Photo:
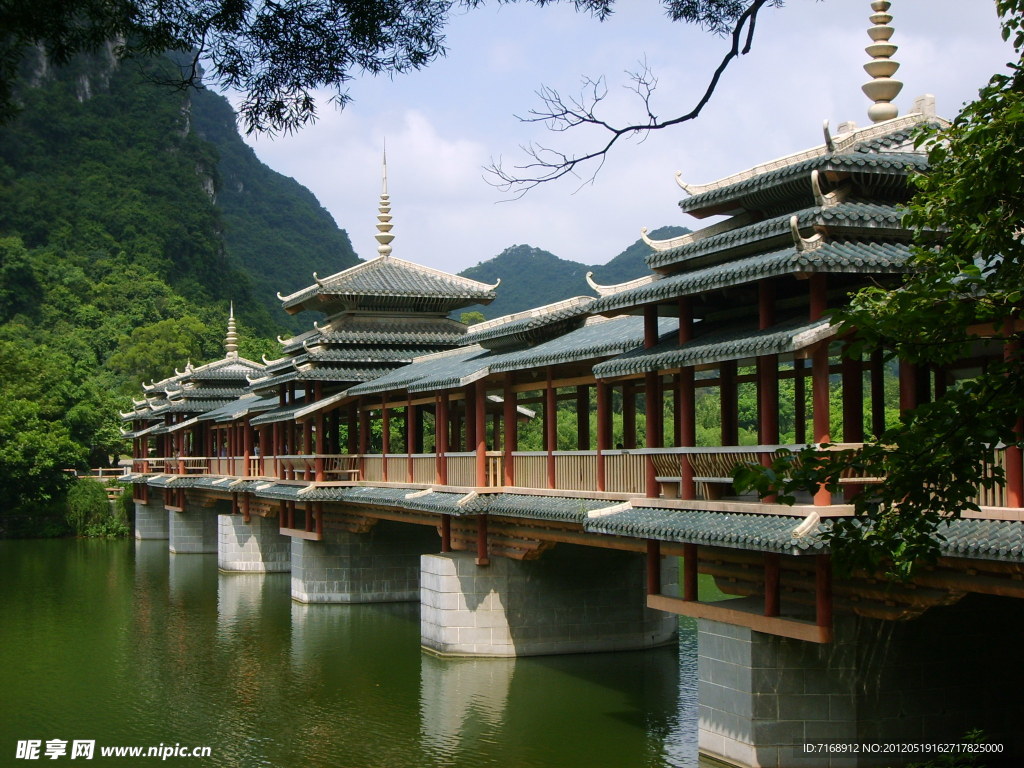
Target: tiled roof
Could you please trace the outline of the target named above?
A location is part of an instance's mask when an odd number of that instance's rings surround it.
[[[203,414],[199,417],[199,421],[212,421],[223,422],[230,421],[248,414],[263,411],[275,407],[279,401],[277,397],[260,398],[251,394],[246,394],[238,399]]]
[[[683,212],[698,211],[752,195],[764,196],[766,191],[779,188],[779,198],[791,195],[805,185],[808,193],[810,189],[810,173],[814,170],[821,172],[868,172],[873,175],[895,177],[901,179],[911,170],[923,170],[927,168],[927,160],[924,154],[896,152],[890,154],[853,152],[848,154],[830,155],[811,158],[748,178],[731,185],[720,187],[682,200],[679,205]]]
[[[371,260],[322,279],[318,279],[317,283],[281,299],[285,309],[299,307],[318,296],[336,296],[348,298],[365,297],[385,297],[391,301],[401,298],[420,298],[463,301],[470,303],[489,303],[497,296],[492,286],[392,257],[387,256]]]
[[[502,353],[489,351],[475,345],[455,351],[428,356],[368,383],[359,385],[349,390],[352,395],[369,394],[403,389],[414,393],[458,388],[494,373],[522,370],[543,366],[602,359],[638,346],[643,343],[643,317],[628,316],[605,320],[590,321],[580,328],[531,348]],[[675,330],[679,326],[674,318],[661,318],[658,323],[659,335]]]
[[[813,227],[827,227],[831,237],[868,234],[872,236],[900,234],[905,231],[900,224],[904,211],[897,206],[860,202],[846,202],[827,207],[812,207],[706,237],[663,251],[649,253],[645,260],[652,269],[679,266],[687,261],[714,254],[724,259],[731,250],[779,237],[792,240],[790,220],[793,215],[797,215],[798,225],[803,231]]]
[[[598,359],[620,354],[644,343],[643,318],[635,316],[625,316],[604,322],[593,320],[582,327],[565,335],[528,349],[507,353],[494,360],[489,367],[492,373],[522,370],[543,366]],[[674,318],[658,318],[658,336],[678,330],[678,321]]]
[[[271,423],[293,420],[295,413],[311,404],[306,402],[301,402],[284,407],[273,407],[263,412],[258,416],[253,417],[250,421],[250,426],[256,426]]]
[[[198,386],[196,387],[186,387],[175,390],[169,390],[168,397],[173,398],[202,399],[225,399],[238,397],[245,393],[245,386],[234,387],[230,388],[226,387],[206,387]]]
[[[389,371],[390,367],[374,366],[317,366],[301,370],[292,369],[281,374],[263,379],[252,379],[251,384],[253,391],[261,391],[292,381],[325,381],[346,383],[370,381]]]
[[[578,318],[580,323],[587,313],[587,308],[594,299],[590,297],[579,296],[545,306],[493,319],[471,327],[464,338],[464,344],[479,344],[490,347],[486,342],[508,339],[525,343],[535,337],[538,330],[545,329],[549,334],[563,332],[567,322]]]
[[[751,330],[748,326],[739,328],[717,329],[706,333],[683,345],[671,336],[650,349],[638,349],[594,366],[594,374],[599,378],[605,378],[714,363],[729,360],[740,360],[763,355],[788,353],[804,348],[833,334],[828,319],[810,323],[797,320],[777,325],[762,331]]]
[[[331,319],[314,330],[284,341],[284,352],[294,352],[303,348],[303,340],[310,345],[315,343],[368,345],[375,344],[393,345],[406,344],[413,346],[430,345],[454,345],[462,341],[468,326],[448,318],[428,317],[421,318],[409,317],[380,317],[368,318],[348,315]]]
[[[828,550],[817,534],[823,529],[821,523],[816,534],[793,539],[793,530],[805,521],[803,517],[759,514],[750,514],[636,507],[590,519],[584,523],[584,530],[594,533],[745,549],[791,554],[812,553]]]
[[[442,382],[446,384],[438,387],[459,386],[463,378],[483,370],[485,376],[487,363],[492,357],[491,353],[476,345],[447,352],[438,353],[416,360],[409,365],[394,370],[370,382],[353,387],[349,392],[354,395],[363,395],[403,389],[422,391],[424,382]]]
[[[664,301],[786,274],[823,272],[874,273],[893,273],[905,271],[911,252],[911,244],[901,242],[872,242],[852,240],[838,240],[824,243],[820,248],[798,252],[794,246],[659,279],[636,288],[597,299],[591,306],[591,312],[602,313],[631,308],[656,301]]]

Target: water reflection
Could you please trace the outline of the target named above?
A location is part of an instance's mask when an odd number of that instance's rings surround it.
[[[0,542],[0,626],[4,640],[0,645],[0,765],[14,760],[8,746],[26,738],[89,738],[106,745],[188,744],[213,746],[212,767],[344,766],[348,768],[559,768],[696,766],[695,668],[690,632],[679,647],[646,652],[510,659],[440,659],[420,652],[418,605],[302,605],[289,600],[289,574],[218,574],[216,555],[171,555],[162,541],[116,542]]]
[[[511,685],[516,666],[516,659],[477,659],[461,658],[443,659],[424,652],[421,657],[420,674],[420,727],[423,750],[436,755],[455,756],[465,744],[470,745],[484,734],[499,729],[504,719]]]

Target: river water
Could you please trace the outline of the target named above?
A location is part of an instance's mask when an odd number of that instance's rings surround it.
[[[159,758],[100,758],[101,746],[151,746],[210,747],[210,758],[170,758],[167,764],[219,766],[343,766],[347,768],[429,768],[433,766],[536,768],[696,766],[696,643],[693,628],[684,625],[678,646],[650,651],[515,659],[442,659],[420,651],[417,604],[308,606],[290,600],[288,574],[254,575],[218,573],[215,555],[168,555],[166,541],[0,540],[0,765],[83,764],[84,758],[70,759],[73,740],[95,741],[94,758],[85,764],[134,765],[160,764]],[[18,741],[40,740],[40,761],[17,759]],[[67,754],[51,760],[44,756],[47,740],[68,741]]]

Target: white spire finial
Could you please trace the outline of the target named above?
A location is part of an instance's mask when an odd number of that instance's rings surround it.
[[[380,197],[377,229],[378,233],[374,236],[378,243],[378,253],[383,257],[390,255],[392,249],[390,245],[394,238],[391,232],[392,228],[390,210],[390,197],[387,190],[386,146],[385,144],[382,166],[382,191]]]
[[[225,340],[226,357],[238,357],[238,337],[236,331],[236,327],[233,310],[233,301],[230,305],[227,333]]]
[[[889,25],[893,18],[887,12],[892,4],[888,0],[874,0],[870,5],[874,12],[869,18],[874,25],[867,31],[873,42],[864,49],[873,59],[864,66],[865,71],[874,79],[863,85],[862,89],[866,96],[874,102],[868,111],[869,118],[876,123],[894,118],[898,115],[898,108],[890,102],[902,91],[903,83],[890,77],[896,72],[900,65],[889,58],[899,49],[889,41],[894,29]]]

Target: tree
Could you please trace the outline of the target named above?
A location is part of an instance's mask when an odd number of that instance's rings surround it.
[[[941,397],[905,415],[901,422],[861,449],[818,455],[812,449],[783,459],[767,470],[749,466],[737,475],[743,485],[790,498],[795,490],[811,490],[823,483],[837,490],[840,474],[850,467],[887,481],[869,487],[854,499],[855,516],[834,523],[828,535],[841,564],[848,568],[887,569],[890,574],[906,578],[919,562],[932,560],[938,555],[944,524],[977,507],[976,489],[1005,482],[1004,470],[993,464],[997,445],[1021,447],[1024,430],[1024,361],[1021,356],[1021,315],[1024,286],[1024,195],[1020,183],[1024,167],[1024,1],[998,0],[1004,39],[1012,39],[1018,58],[1005,73],[996,74],[944,133],[922,130],[917,143],[929,146],[930,172],[919,177],[907,220],[918,232],[912,272],[897,291],[863,288],[848,308],[835,314],[843,329],[855,335],[854,355],[874,348],[913,364],[943,367],[982,352],[990,359],[980,372],[958,382]]]
[[[10,0],[0,5],[0,117],[11,115],[15,102],[15,82],[29,52],[39,48],[55,64],[65,64],[77,53],[108,47],[120,57],[180,51],[180,75],[167,81],[179,88],[199,87],[204,74],[220,86],[244,94],[239,113],[248,131],[291,131],[314,119],[318,108],[312,92],[320,87],[333,89],[332,100],[343,106],[349,99],[344,87],[356,74],[397,74],[421,68],[445,53],[443,30],[454,9],[472,9],[484,0],[367,0],[358,4],[341,0],[217,0],[168,3],[157,0],[74,0],[66,2],[34,2],[30,0]],[[769,2],[778,6],[782,0],[661,0],[671,19],[695,23],[720,34],[734,28],[734,36],[744,36],[749,49],[757,9]],[[611,14],[615,0],[573,0],[576,9],[603,19]],[[520,0],[544,6],[559,0]]]

